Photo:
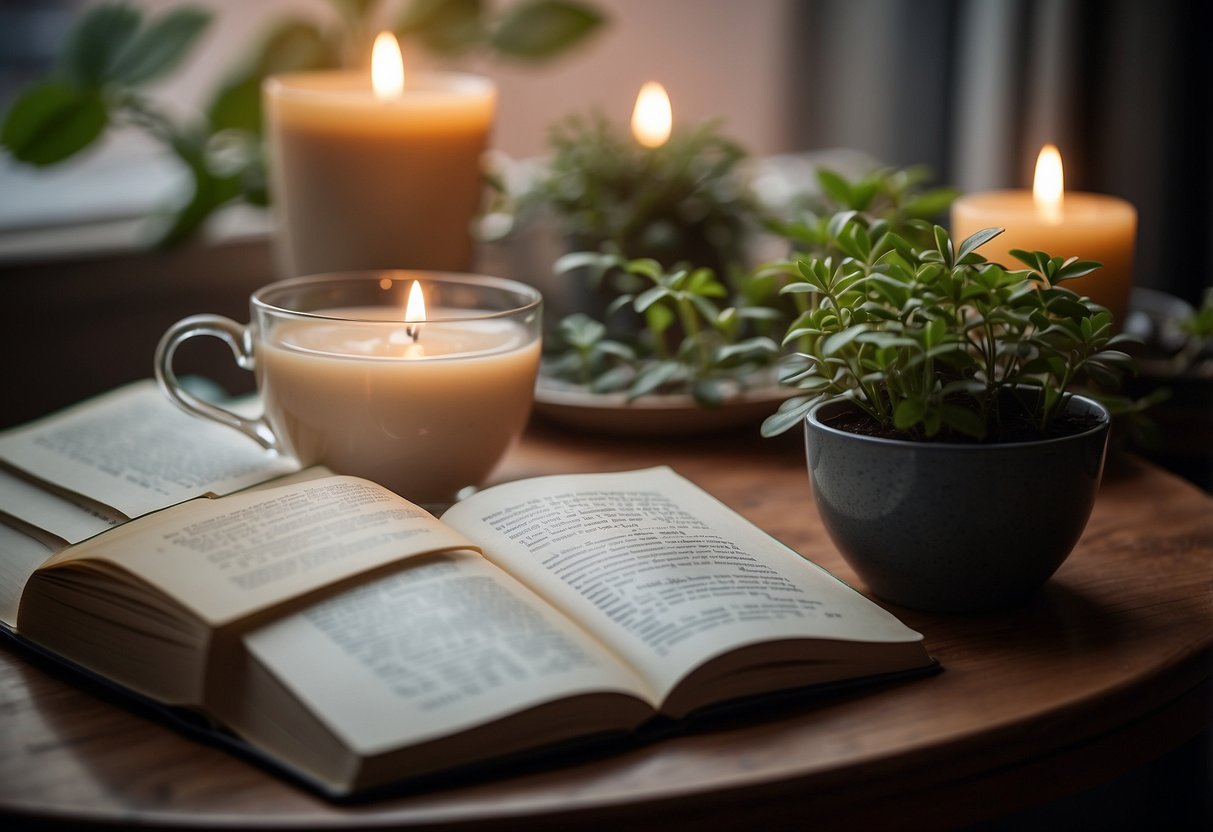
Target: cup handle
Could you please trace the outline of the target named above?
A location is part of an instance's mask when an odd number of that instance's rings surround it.
[[[221,339],[229,345],[239,367],[250,371],[254,369],[253,340],[250,328],[224,317],[210,314],[202,314],[188,317],[177,322],[168,329],[158,344],[155,355],[155,374],[159,387],[170,400],[185,412],[195,416],[215,421],[238,430],[251,438],[268,450],[283,452],[281,445],[264,417],[251,419],[239,415],[229,410],[201,399],[181,387],[173,369],[173,356],[178,346],[188,338],[201,335],[207,335]]]

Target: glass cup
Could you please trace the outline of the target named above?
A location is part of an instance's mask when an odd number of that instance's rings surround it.
[[[524,430],[530,412],[540,356],[542,297],[536,289],[518,282],[486,276],[420,271],[376,271],[343,273],[292,278],[260,288],[250,297],[250,323],[246,326],[219,315],[195,315],[179,321],[165,333],[156,351],[155,372],[162,391],[186,412],[236,428],[269,449],[294,456],[303,465],[321,464],[338,473],[368,477],[418,504],[451,503],[462,489],[481,485]],[[180,342],[202,334],[226,340],[239,366],[253,371],[265,412],[260,418],[247,418],[183,390],[173,371],[173,355]],[[412,285],[419,285],[425,313],[406,307]]]

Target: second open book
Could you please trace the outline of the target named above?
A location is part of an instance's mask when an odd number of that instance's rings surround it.
[[[659,714],[679,719],[701,708],[752,695],[930,666],[920,635],[666,467],[633,472],[542,477],[493,487],[455,505],[439,520],[373,483],[349,477],[296,475],[289,483],[214,499],[194,499],[117,526],[49,557],[19,592],[17,636],[155,702],[202,711],[267,756],[327,792],[341,794],[577,738],[633,730]]]

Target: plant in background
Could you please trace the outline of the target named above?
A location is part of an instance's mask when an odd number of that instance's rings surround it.
[[[1098,269],[1097,262],[1052,258],[1043,252],[1012,252],[1028,268],[1012,270],[985,260],[976,250],[1002,231],[988,228],[954,246],[943,227],[930,227],[931,244],[920,247],[892,231],[888,222],[845,212],[827,221],[824,246],[842,256],[801,255],[793,264],[793,278],[781,291],[808,297],[807,309],[790,325],[784,342],[797,350],[782,380],[805,393],[786,401],[763,425],[763,435],[774,435],[800,423],[807,411],[821,399],[847,398],[866,419],[865,431],[908,439],[1001,441],[1024,431],[1036,438],[1047,434],[1063,410],[1071,385],[1083,379],[1114,387],[1131,358],[1116,347],[1132,339],[1112,332],[1111,313],[1060,284]]]
[[[792,220],[771,219],[768,223],[772,230],[789,240],[799,250],[822,257],[840,257],[845,255],[836,245],[842,215],[847,218],[862,214],[868,221],[883,220],[894,233],[920,245],[929,244],[929,227],[920,224],[933,220],[946,211],[958,194],[952,188],[926,188],[932,176],[927,168],[919,166],[905,169],[878,168],[853,181],[829,169],[818,169],[817,178],[820,191],[793,201]]]
[[[566,317],[558,325],[552,357],[545,366],[545,375],[601,393],[626,392],[629,399],[655,393],[690,393],[701,406],[714,407],[753,384],[770,383],[762,374],[779,356],[779,347],[771,337],[755,333],[753,325],[767,323],[779,317],[776,310],[747,303],[745,289],[729,288],[712,269],[681,267],[666,269],[657,261],[645,258],[629,260],[616,254],[582,252],[564,256],[556,265],[558,272],[587,267],[600,271],[616,270],[641,282],[638,291],[619,293],[607,311],[608,317],[625,311],[636,314],[643,326],[620,338],[610,338],[605,324],[580,313]]]
[[[1202,362],[1210,359],[1210,347],[1213,343],[1213,288],[1208,288],[1204,292],[1200,306],[1189,316],[1178,323],[1178,328],[1186,337],[1184,344],[1171,361],[1176,372],[1182,372],[1193,368]]]
[[[605,312],[598,321],[582,311],[560,322],[551,340],[544,375],[599,393],[626,392],[630,399],[652,393],[691,393],[702,406],[716,406],[741,391],[771,382],[771,370],[788,356],[777,340],[790,322],[810,310],[809,296],[783,287],[796,280],[787,262],[749,267],[743,238],[761,224],[783,235],[791,247],[808,248],[822,257],[843,255],[838,233],[848,222],[875,222],[911,237],[917,230],[909,223],[923,213],[939,213],[953,196],[951,190],[922,191],[922,173],[882,168],[853,183],[827,169],[817,171],[823,192],[812,202],[815,211],[836,210],[822,220],[803,203],[797,221],[778,221],[761,213],[738,168],[740,151],[710,130],[692,133],[665,156],[652,156],[649,163],[666,174],[643,175],[646,150],[612,135],[603,121],[591,130],[575,119],[581,132],[564,135],[549,175],[530,196],[556,211],[570,237],[599,244],[599,251],[568,254],[555,264],[557,272],[587,273],[591,284],[599,286]],[[665,249],[666,261],[632,255],[654,239],[680,243]],[[705,233],[709,225],[681,222],[681,211],[693,217],[715,217],[720,234]],[[679,227],[681,236],[657,229]],[[711,240],[727,241],[728,246],[712,247]]]
[[[337,67],[357,62],[378,29],[372,24],[381,12],[379,0],[331,0],[335,13],[326,23],[293,17],[281,21],[266,35],[251,57],[224,82],[201,113],[184,120],[171,116],[148,95],[148,86],[172,73],[190,53],[211,21],[210,11],[185,5],[148,20],[133,5],[109,3],[96,6],[83,13],[69,37],[57,73],[51,78],[24,91],[11,106],[0,129],[0,143],[17,160],[37,166],[54,165],[93,145],[110,127],[134,126],[146,132],[176,156],[190,173],[193,189],[190,200],[178,208],[159,238],[159,245],[179,244],[193,234],[215,210],[236,200],[264,206],[268,200],[262,145],[261,81],[276,72]],[[483,0],[411,0],[398,21],[382,26],[443,56],[458,56],[476,50],[518,60],[539,60],[554,56],[586,38],[602,24],[603,17],[589,6],[572,0],[525,0],[494,13]]]
[[[523,219],[539,210],[549,211],[570,250],[596,250],[607,244],[628,259],[651,258],[669,269],[680,263],[710,268],[721,274],[744,257],[745,235],[759,222],[758,208],[745,185],[739,168],[747,153],[736,143],[722,136],[717,122],[706,123],[692,130],[674,132],[665,144],[651,149],[615,129],[602,114],[587,116],[574,115],[556,123],[550,131],[551,159],[541,177],[516,198],[516,204],[505,206],[505,211]]]

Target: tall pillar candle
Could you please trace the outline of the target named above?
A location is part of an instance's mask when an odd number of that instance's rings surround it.
[[[1133,278],[1133,264],[1137,218],[1136,209],[1127,201],[1111,195],[1063,191],[1059,156],[1054,174],[1038,160],[1034,190],[1009,190],[969,194],[955,200],[951,213],[952,236],[957,242],[986,227],[1002,227],[1007,230],[978,250],[988,259],[1015,268],[1023,265],[1009,255],[1011,249],[1038,250],[1066,258],[1073,256],[1102,263],[1103,267],[1090,275],[1067,282],[1065,286],[1110,309],[1116,329],[1123,327]],[[1046,178],[1056,175],[1055,182]]]
[[[402,86],[384,92],[377,77],[355,71],[320,71],[282,74],[267,79],[263,91],[269,145],[272,197],[278,222],[280,266],[287,274],[309,274],[356,269],[399,268],[468,271],[474,258],[471,226],[484,192],[481,165],[495,111],[496,91],[490,79],[460,73],[415,73],[404,75]]]

